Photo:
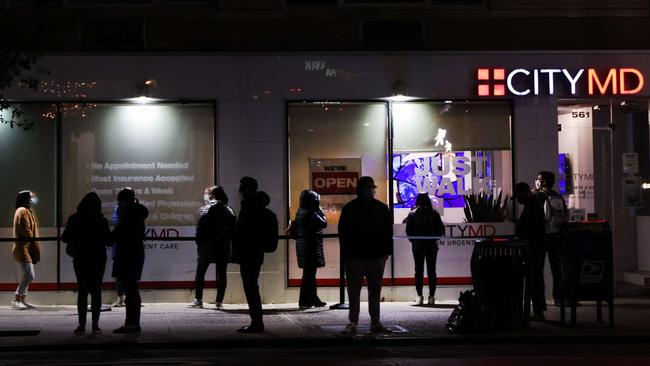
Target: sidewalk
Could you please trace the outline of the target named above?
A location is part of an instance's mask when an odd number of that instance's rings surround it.
[[[76,308],[72,306],[43,306],[30,310],[13,310],[6,306],[0,307],[0,350],[30,348],[116,347],[135,344],[139,347],[172,347],[179,344],[183,345],[202,344],[212,347],[245,347],[249,345],[337,345],[355,342],[436,343],[544,341],[556,342],[604,339],[650,339],[650,300],[626,300],[618,299],[615,316],[616,328],[609,328],[606,323],[596,323],[596,305],[588,303],[578,309],[578,322],[575,328],[559,324],[559,309],[550,305],[546,323],[532,323],[529,329],[507,332],[461,336],[448,333],[444,327],[453,307],[452,303],[433,306],[417,306],[407,303],[382,303],[382,323],[396,332],[392,335],[377,337],[366,334],[369,321],[366,304],[362,304],[359,335],[352,337],[341,336],[340,332],[347,323],[347,310],[331,310],[327,308],[299,310],[296,304],[264,305],[266,332],[262,334],[243,335],[236,332],[236,328],[249,323],[246,306],[227,304],[225,310],[217,311],[210,303],[203,309],[188,308],[186,304],[170,303],[145,304],[142,313],[142,333],[138,335],[114,335],[111,331],[124,323],[124,307],[102,312],[100,324],[104,334],[96,335],[74,336],[73,331],[77,324]],[[20,331],[34,331],[37,335],[23,336],[14,335]],[[607,321],[607,311],[604,307],[604,320]]]

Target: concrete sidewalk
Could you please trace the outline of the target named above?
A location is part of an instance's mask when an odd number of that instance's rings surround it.
[[[102,313],[100,323],[103,334],[96,336],[76,336],[72,334],[77,324],[76,308],[72,306],[43,306],[29,310],[13,310],[5,306],[0,309],[0,349],[44,348],[107,347],[130,345],[153,347],[169,347],[175,344],[189,345],[197,343],[218,347],[245,347],[250,344],[261,345],[289,344],[295,346],[302,344],[344,344],[356,341],[393,342],[408,344],[412,342],[465,342],[546,341],[559,342],[592,338],[621,339],[628,337],[644,339],[650,337],[650,300],[618,300],[616,307],[616,326],[610,329],[606,323],[596,323],[596,309],[594,304],[586,303],[578,309],[578,322],[576,327],[559,324],[559,309],[550,305],[546,323],[531,323],[530,329],[461,336],[448,333],[444,327],[454,305],[417,306],[407,303],[382,303],[382,322],[396,333],[378,338],[366,333],[369,321],[366,304],[362,304],[360,327],[360,333],[355,337],[342,336],[340,332],[347,323],[347,311],[324,308],[304,310],[299,310],[296,304],[264,305],[266,333],[245,335],[236,332],[236,328],[249,323],[246,305],[225,304],[225,310],[219,311],[209,304],[203,309],[188,308],[186,304],[172,303],[144,304],[141,323],[143,330],[140,335],[114,335],[111,331],[124,323],[124,308],[117,308]],[[22,331],[36,331],[35,335],[20,335]],[[605,307],[603,320],[607,321],[607,312]]]

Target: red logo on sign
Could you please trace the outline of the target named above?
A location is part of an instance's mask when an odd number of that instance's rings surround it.
[[[490,69],[486,68],[479,68],[477,74],[477,78],[479,82],[478,87],[478,96],[505,96],[505,69],[501,68]]]
[[[322,195],[351,194],[355,194],[357,183],[359,176],[359,172],[312,172],[312,184],[313,190]]]

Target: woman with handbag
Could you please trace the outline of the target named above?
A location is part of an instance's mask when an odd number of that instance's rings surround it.
[[[33,239],[38,237],[38,223],[32,208],[38,201],[36,195],[28,189],[17,194],[15,207],[16,207],[13,224],[13,234],[14,238],[21,239],[13,243],[12,250],[12,256],[20,266],[21,270],[21,277],[15,294],[15,298],[11,305],[11,309],[22,310],[34,308],[34,305],[26,301],[26,297],[29,286],[35,278],[34,265],[40,261],[40,243]]]
[[[61,238],[66,244],[66,253],[73,258],[73,264],[78,286],[77,305],[79,324],[73,334],[78,335],[85,334],[86,317],[87,311],[88,293],[91,297],[92,327],[92,333],[97,334],[102,332],[98,325],[101,309],[101,286],[104,274],[107,257],[106,248],[111,245],[111,234],[108,222],[103,215],[101,209],[101,200],[96,193],[92,192],[85,195],[78,205],[77,212],[70,216]]]

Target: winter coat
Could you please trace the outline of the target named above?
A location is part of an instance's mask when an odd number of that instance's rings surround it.
[[[39,236],[37,219],[31,209],[23,207],[18,207],[15,212],[13,226],[13,236],[16,238],[34,238]],[[40,260],[40,242],[33,240],[28,241],[15,241],[12,247],[12,254],[15,260],[19,262],[30,263],[37,264]]]
[[[319,207],[319,198],[317,193],[312,191],[304,191],[300,198],[300,206],[295,219],[291,227],[291,234],[294,236],[308,236],[305,238],[296,238],[296,252],[299,268],[316,267],[320,268],[325,266],[325,261],[323,247],[323,238],[318,236],[322,234],[322,229],[327,226],[327,221],[324,213]]]
[[[542,204],[537,197],[531,196],[523,202],[524,207],[516,226],[516,236],[529,242],[531,249],[535,249],[537,247],[543,246],[545,242],[546,225],[544,212]]]
[[[236,217],[232,209],[226,204],[220,201],[214,200],[201,208],[201,212],[197,226],[196,234],[196,238],[198,261],[204,263],[228,262],[231,254],[231,241],[233,237],[236,223]]]
[[[236,228],[235,240],[233,244],[232,261],[240,264],[245,263],[249,264],[262,265],[264,257],[264,243],[270,241],[265,235],[274,235],[270,231],[274,230],[275,239],[277,242],[278,230],[277,217],[272,211],[267,208],[268,204],[268,195],[262,192],[258,192],[255,196],[242,201]],[[267,198],[264,200],[260,199],[261,195]]]
[[[144,248],[145,220],[148,216],[148,211],[146,207],[138,203],[132,203],[120,208],[119,218],[118,222],[113,230],[113,236],[116,247],[113,268],[113,277],[120,279],[140,280],[145,257]]]
[[[392,224],[388,208],[385,204],[373,198],[369,200],[360,198],[356,198],[345,205],[341,212],[338,228],[343,259],[350,259],[374,260],[383,258],[392,254]]]
[[[416,206],[411,211],[407,217],[403,222],[406,223],[406,234],[409,236],[443,236],[445,227],[438,212],[434,210],[427,210],[422,207]],[[437,251],[437,239],[433,239],[429,240],[425,239],[409,239],[413,246],[434,246]]]
[[[78,264],[84,263],[90,265],[104,265],[107,259],[106,248],[112,245],[112,235],[107,221],[102,215],[92,216],[86,216],[79,213],[75,213],[69,217],[67,224],[61,238],[61,240],[71,247],[74,262]]]

